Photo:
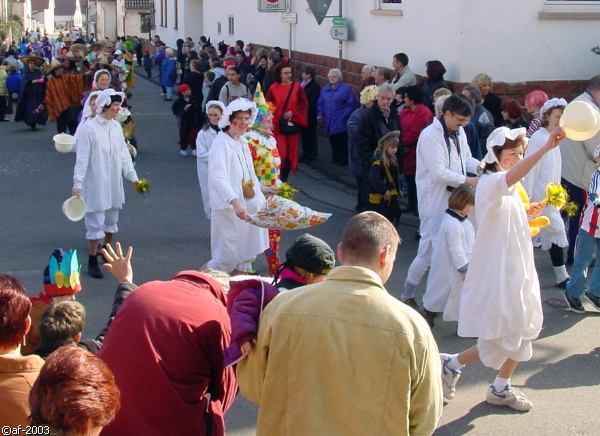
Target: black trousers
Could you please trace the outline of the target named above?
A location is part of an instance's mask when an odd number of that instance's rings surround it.
[[[6,96],[0,96],[0,119],[4,119],[5,115],[6,115],[7,103],[8,97]]]
[[[332,157],[334,162],[341,164],[346,165],[348,161],[348,136],[347,132],[342,132],[336,134],[330,135],[330,142],[332,150]]]
[[[73,136],[77,128],[77,120],[73,118],[72,113],[72,109],[70,108],[62,112],[57,119],[57,129],[58,133],[66,133],[68,129],[68,133]]]
[[[309,126],[302,129],[301,133],[302,147],[302,155],[300,159],[310,161],[319,159],[318,158],[317,125]]]
[[[580,206],[576,215],[568,219],[568,238],[569,246],[567,250],[567,262],[572,264],[574,257],[574,252],[576,243],[577,235],[579,231],[579,222],[583,205],[585,204],[584,199],[585,191],[577,186],[572,184],[563,178],[561,182],[567,189],[570,199],[580,205]]]

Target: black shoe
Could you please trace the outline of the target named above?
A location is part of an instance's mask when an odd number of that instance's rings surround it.
[[[566,291],[564,294],[564,299],[567,305],[567,309],[576,313],[585,313],[585,309],[582,304],[579,298],[571,297],[568,296]]]
[[[432,312],[426,309],[424,309],[424,317],[431,328],[435,327],[434,326],[434,319],[437,317],[438,313],[436,312]]]
[[[595,309],[600,310],[600,297],[592,295],[589,291],[585,291],[585,296],[589,299],[590,303],[594,306]]]
[[[88,263],[88,272],[91,277],[100,279],[103,278],[103,274],[99,266],[97,257],[95,256],[89,256]]]
[[[562,289],[566,289],[568,284],[569,278],[566,279],[561,282],[555,284],[555,287]]]
[[[404,303],[419,312],[420,310],[415,298],[409,298],[405,300],[400,300]]]
[[[0,118],[0,122],[9,122],[10,120],[6,118],[2,118],[1,120]]]

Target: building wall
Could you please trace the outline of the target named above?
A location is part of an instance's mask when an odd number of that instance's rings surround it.
[[[176,41],[179,37],[183,39],[189,35],[196,43],[203,32],[203,16],[204,0],[166,0],[167,6],[167,21],[166,25],[161,25],[161,0],[155,0],[155,20],[156,28],[152,34],[158,34],[163,41],[169,46],[176,47]],[[177,20],[177,27],[175,27],[175,2],[177,2],[178,19]]]
[[[538,15],[546,0],[467,1],[463,0],[406,0],[402,5],[402,16],[373,15],[374,0],[344,0],[343,15],[351,20],[355,36],[354,40],[343,43],[343,57],[352,61],[390,67],[392,54],[401,50],[409,55],[411,67],[415,73],[424,74],[426,60],[440,59],[448,70],[447,79],[466,83],[478,72],[488,72],[495,80],[506,82],[552,80],[582,80],[598,73],[600,58],[590,52],[590,48],[600,42],[597,37],[598,19],[540,19]],[[223,0],[204,0],[204,30],[215,42],[223,39],[230,42],[240,39],[270,46],[277,45],[287,49],[291,26],[281,23],[280,13],[259,13],[255,1],[241,0],[227,0],[227,7],[223,7]],[[292,48],[299,52],[334,57],[338,56],[338,43],[330,38],[331,19],[327,19],[319,26],[309,10],[305,0],[291,0],[291,10],[298,13],[298,23],[292,26]],[[235,19],[234,34],[228,34],[228,18],[231,14]],[[328,15],[337,14],[337,1],[333,1]],[[221,34],[217,30],[217,22],[221,22]]]
[[[115,2],[101,1],[97,3],[97,12],[96,10],[97,17],[96,30],[98,41],[107,38],[114,41],[116,37],[117,26],[116,7]]]

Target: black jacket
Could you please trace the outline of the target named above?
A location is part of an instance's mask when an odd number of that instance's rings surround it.
[[[218,100],[219,100],[219,95],[222,88],[228,80],[226,76],[224,75],[223,75],[214,80],[210,88],[209,94],[207,100],[207,101]]]
[[[190,85],[191,90],[192,92],[192,96],[196,98],[199,102],[203,100],[203,94],[202,90],[204,78],[203,74],[198,72],[190,71],[186,76],[183,83]]]
[[[204,122],[203,112],[201,106],[201,101],[197,99],[192,95],[187,102],[182,96],[175,101],[172,106],[172,110],[173,114],[181,118],[180,128],[186,129],[187,128],[200,128]],[[190,107],[186,109],[186,108],[189,103]]]
[[[379,140],[386,134],[391,131],[400,130],[399,119],[396,113],[391,112],[387,122],[378,105],[376,100],[372,107],[367,110],[367,114],[362,120],[362,124],[360,129],[360,133],[357,138],[358,142],[358,149],[364,166],[368,167],[371,161],[374,151],[377,147]]]
[[[308,102],[308,127],[313,127],[317,125],[317,105],[320,94],[321,88],[315,80],[313,79],[304,87],[304,91],[306,95]]]

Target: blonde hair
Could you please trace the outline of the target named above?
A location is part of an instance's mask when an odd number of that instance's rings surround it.
[[[390,166],[390,164],[397,164],[397,159],[395,155],[391,157],[387,156],[386,149],[390,146],[398,146],[400,142],[400,134],[401,134],[399,130],[395,130],[387,133],[379,140],[377,149],[381,155],[381,159],[385,166]]]
[[[360,96],[359,100],[361,105],[365,105],[377,99],[376,98],[378,93],[378,89],[377,85],[371,85],[366,87],[360,92]]]
[[[444,87],[442,88],[440,88],[433,92],[432,97],[432,98],[434,102],[440,97],[444,96],[448,96],[452,95],[452,92],[448,89]]]
[[[488,75],[484,73],[478,73],[472,80],[470,85],[474,86],[479,89],[481,87],[485,85],[487,85],[491,86],[492,84],[492,78]]]

